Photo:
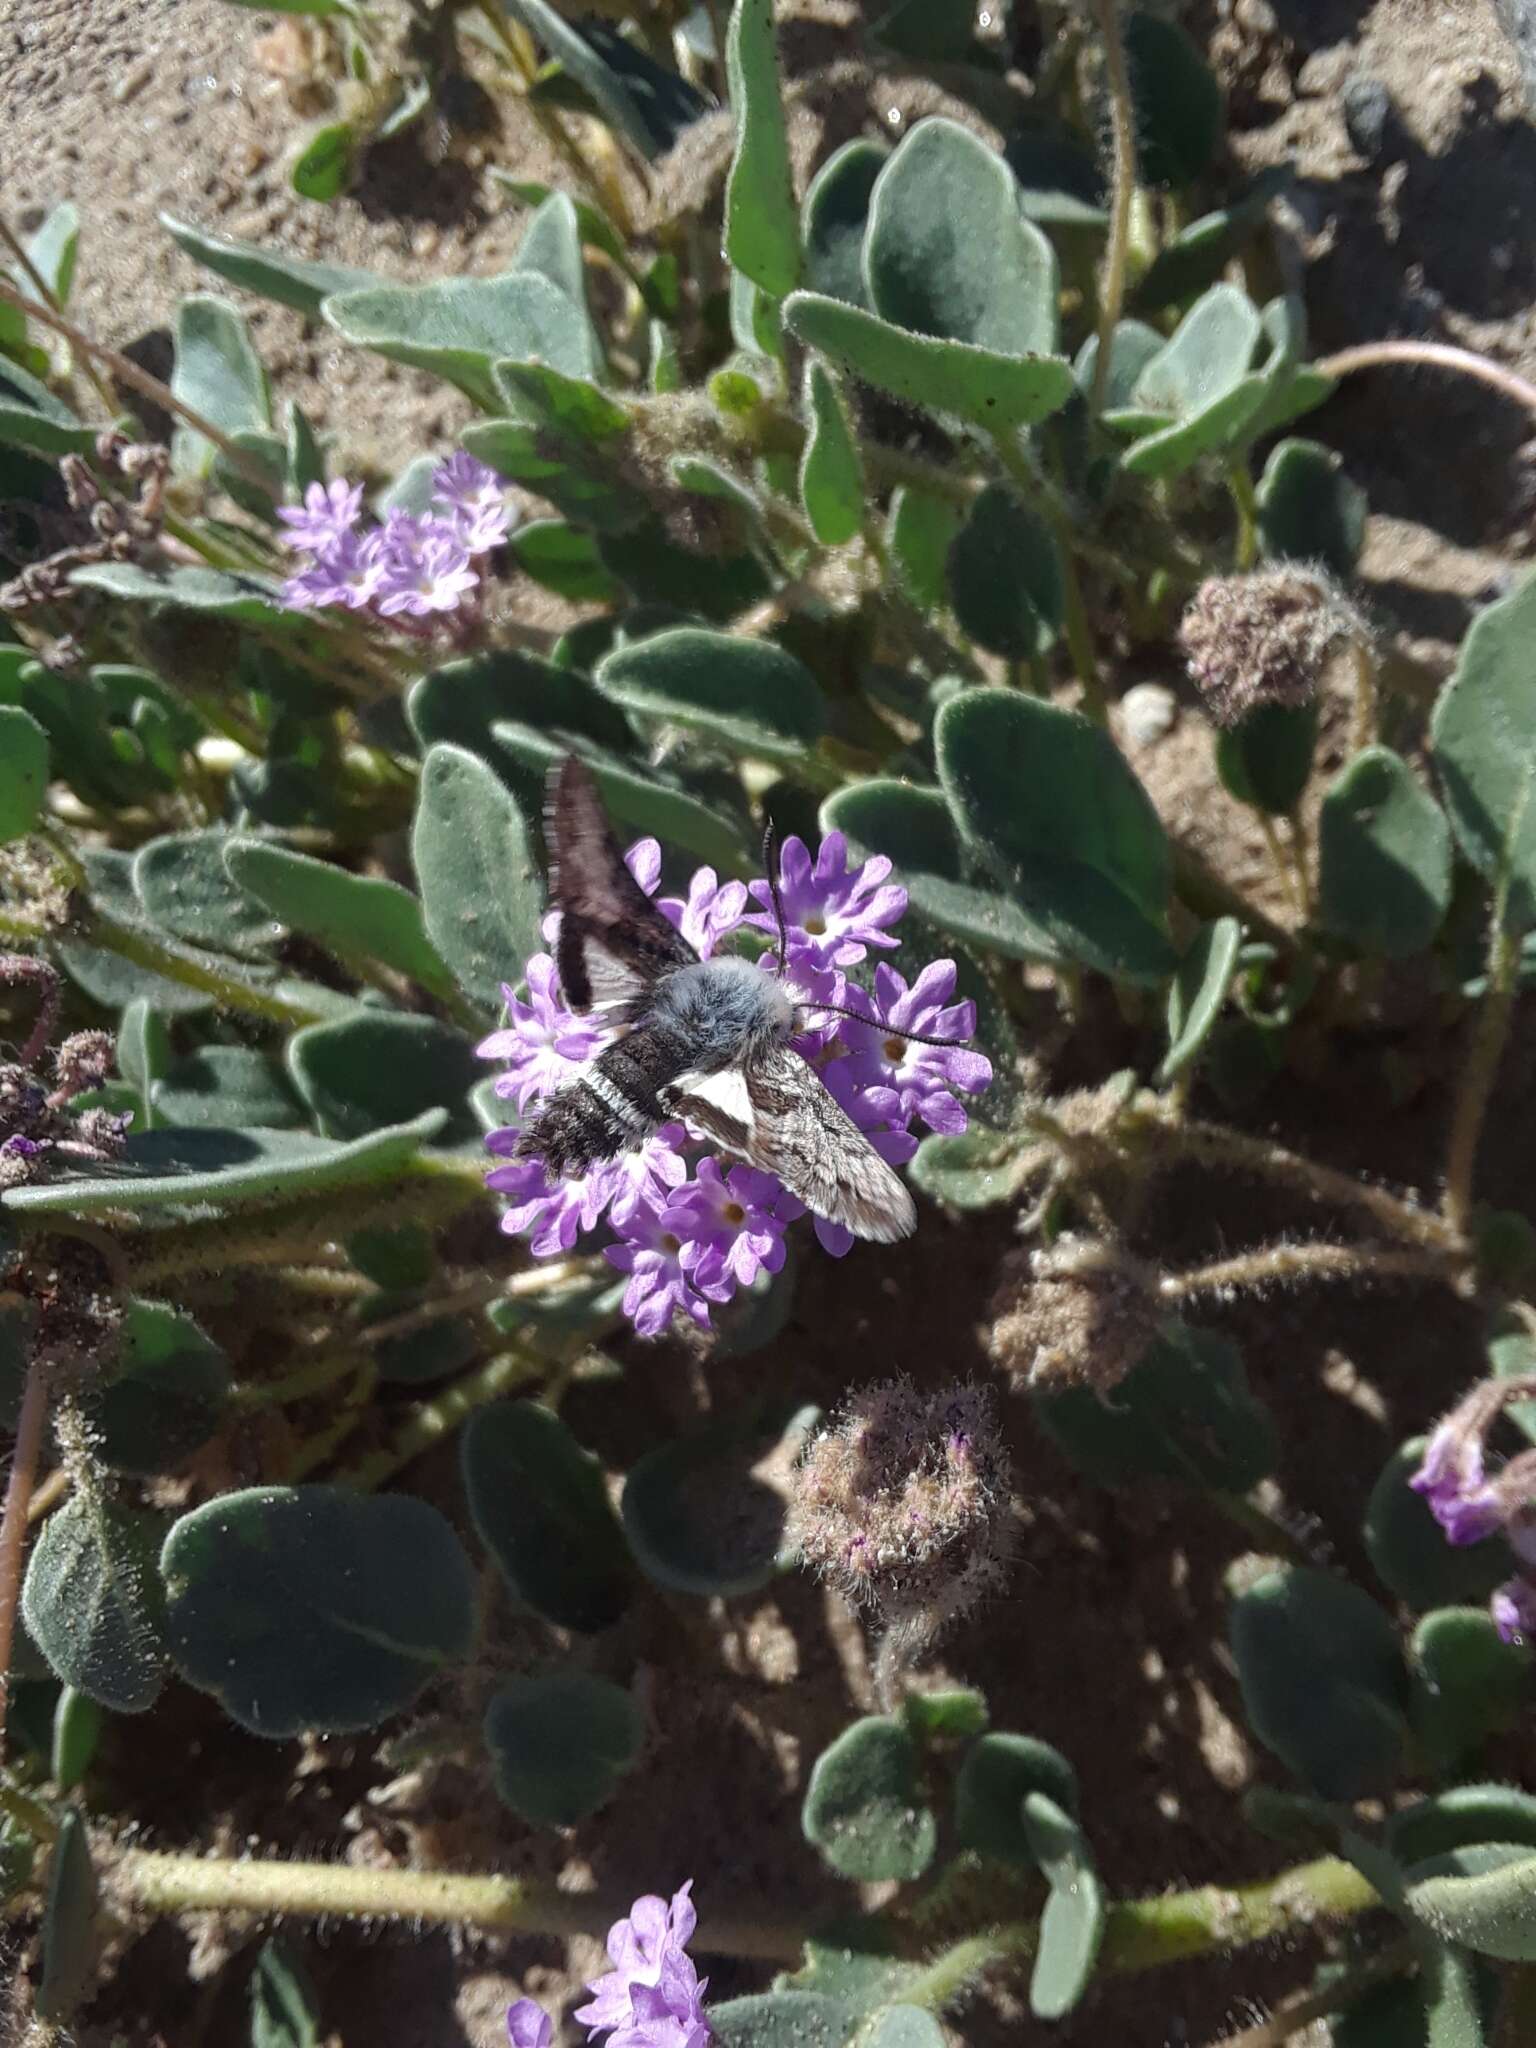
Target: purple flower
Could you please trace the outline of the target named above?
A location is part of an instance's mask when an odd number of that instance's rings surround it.
[[[748,900],[747,886],[739,881],[720,882],[714,868],[706,866],[692,876],[687,899],[659,898],[656,905],[704,959],[712,956],[719,943],[742,925]],[[659,874],[659,858],[656,879],[640,884],[653,894]],[[655,846],[655,841],[641,842],[631,852],[638,853],[640,846]]]
[[[894,1092],[902,1119],[919,1118],[932,1130],[950,1135],[965,1130],[968,1120],[955,1092],[978,1093],[991,1084],[992,1062],[958,1041],[971,1039],[975,1030],[975,1005],[970,1000],[951,1004],[956,978],[955,962],[943,959],[925,967],[910,988],[902,976],[883,961],[876,967],[873,1003],[864,990],[848,990],[849,1006],[869,1010],[872,1023],[851,1022],[843,1037],[853,1049],[859,1076]],[[954,1041],[954,1045],[936,1046],[912,1042],[898,1034],[903,1031]]]
[[[651,1894],[636,1900],[629,1916],[613,1924],[606,1947],[614,1969],[588,1984],[593,1999],[574,2015],[589,2031],[589,2041],[604,2032],[610,2035],[606,2048],[706,2048],[713,2037],[701,2005],[707,1981],[700,1981],[684,1946],[694,1933],[696,1916],[689,1897],[691,1879],[668,1902]]]
[[[351,531],[341,533],[319,550],[308,565],[286,580],[282,590],[285,603],[295,608],[339,606],[362,610],[372,604],[385,579],[386,563],[375,532],[361,537]]]
[[[378,538],[385,570],[375,598],[376,609],[383,618],[404,614],[415,617],[457,609],[463,599],[480,581],[456,529],[445,521],[392,510]]]
[[[555,962],[548,954],[537,954],[527,964],[528,1002],[523,1002],[507,984],[502,987],[509,1018],[506,1026],[483,1039],[476,1049],[479,1057],[508,1062],[508,1070],[493,1084],[497,1096],[514,1101],[521,1112],[532,1102],[565,1086],[603,1043],[606,1035],[600,1020],[572,1012],[561,999]]]
[[[510,524],[503,488],[495,472],[462,449],[436,467],[433,477],[433,502],[445,508],[447,524],[451,525],[465,549],[472,555],[490,551],[506,539]]]
[[[1522,1577],[1515,1577],[1493,1592],[1490,1601],[1490,1613],[1501,1639],[1507,1643],[1516,1644],[1536,1642],[1536,1584]]]
[[[319,554],[350,538],[361,509],[362,485],[348,485],[344,479],[336,479],[328,485],[313,481],[306,489],[302,506],[280,506],[276,514],[288,529],[283,537],[288,544]]]
[[[847,966],[864,959],[869,946],[888,947],[896,944],[885,928],[899,921],[907,909],[907,891],[887,881],[892,863],[885,856],[875,856],[849,871],[844,834],[834,831],[823,839],[813,864],[804,842],[793,836],[784,841],[780,862],[780,887],[788,936],[794,948],[807,952],[817,966]],[[750,894],[764,909],[744,921],[776,937],[772,897],[767,881],[753,881]]]
[[[1419,1469],[1410,1477],[1409,1486],[1423,1497],[1449,1542],[1456,1546],[1477,1543],[1498,1530],[1504,1519],[1504,1510],[1495,1491],[1485,1482],[1482,1434],[1467,1425],[1459,1409],[1439,1425],[1430,1438]]]
[[[804,1213],[803,1205],[789,1195],[775,1175],[739,1164],[723,1171],[717,1159],[701,1159],[695,1179],[677,1190],[660,1217],[661,1225],[680,1239],[679,1263],[699,1293],[716,1303],[729,1300],[738,1286],[752,1286],[760,1272],[775,1273],[782,1269],[786,1255],[784,1234],[787,1223]]]
[[[553,2038],[553,2024],[549,2015],[532,1999],[522,1998],[510,2007],[507,2014],[507,2030],[511,2048],[550,2048]]]
[[[694,1288],[682,1264],[683,1240],[665,1223],[663,1211],[638,1203],[626,1221],[627,1242],[607,1247],[603,1255],[615,1267],[629,1276],[622,1302],[623,1311],[643,1338],[663,1335],[679,1311],[704,1328],[709,1326],[709,1304]]]

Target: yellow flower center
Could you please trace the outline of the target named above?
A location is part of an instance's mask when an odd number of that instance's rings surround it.
[[[730,1202],[725,1205],[723,1213],[725,1220],[735,1226],[740,1226],[746,1219],[746,1212],[742,1205],[736,1202]]]

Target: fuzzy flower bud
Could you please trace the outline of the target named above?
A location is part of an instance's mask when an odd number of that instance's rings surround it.
[[[1155,1271],[1112,1245],[1067,1236],[1050,1250],[1018,1255],[1011,1278],[994,1302],[995,1319],[989,1337],[989,1353],[1015,1380],[1046,1392],[1081,1383],[1106,1393],[1131,1371],[1156,1337],[1164,1314]]]
[[[984,1387],[952,1384],[929,1394],[897,1379],[863,1390],[813,1439],[795,1471],[787,1534],[804,1562],[833,1584],[851,1603],[875,1609],[887,1625],[926,1640],[947,1620],[965,1611],[1001,1583],[1012,1534],[1011,1467],[997,1427],[992,1397]]]
[[[105,1081],[116,1060],[116,1048],[112,1033],[100,1030],[87,1030],[70,1035],[55,1049],[53,1060],[59,1094],[66,1099],[99,1088]]]
[[[1218,725],[1231,726],[1262,704],[1302,706],[1314,698],[1329,658],[1345,644],[1369,639],[1369,628],[1362,614],[1320,566],[1288,564],[1237,576],[1209,578],[1200,587],[1183,616],[1179,636],[1191,676]]]

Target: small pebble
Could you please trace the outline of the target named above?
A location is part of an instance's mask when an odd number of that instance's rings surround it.
[[[1350,144],[1357,154],[1368,163],[1374,163],[1380,156],[1394,109],[1390,93],[1382,81],[1368,72],[1354,71],[1345,82],[1341,94],[1341,107]]]
[[[1167,735],[1176,722],[1178,709],[1174,691],[1161,684],[1149,682],[1133,686],[1121,700],[1121,717],[1126,738],[1131,745],[1140,747],[1151,746]]]

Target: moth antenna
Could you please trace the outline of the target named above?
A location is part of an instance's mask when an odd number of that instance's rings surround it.
[[[878,1016],[872,1017],[846,1007],[815,1000],[809,1000],[798,1007],[810,1012],[825,1012],[850,1018],[910,1042],[942,1048],[953,1048],[964,1041],[941,1038],[903,1029]]]
[[[778,936],[778,959],[777,978],[784,979],[787,968],[787,931],[779,878],[778,837],[773,820],[769,818],[765,826],[763,845],[763,856]]]

